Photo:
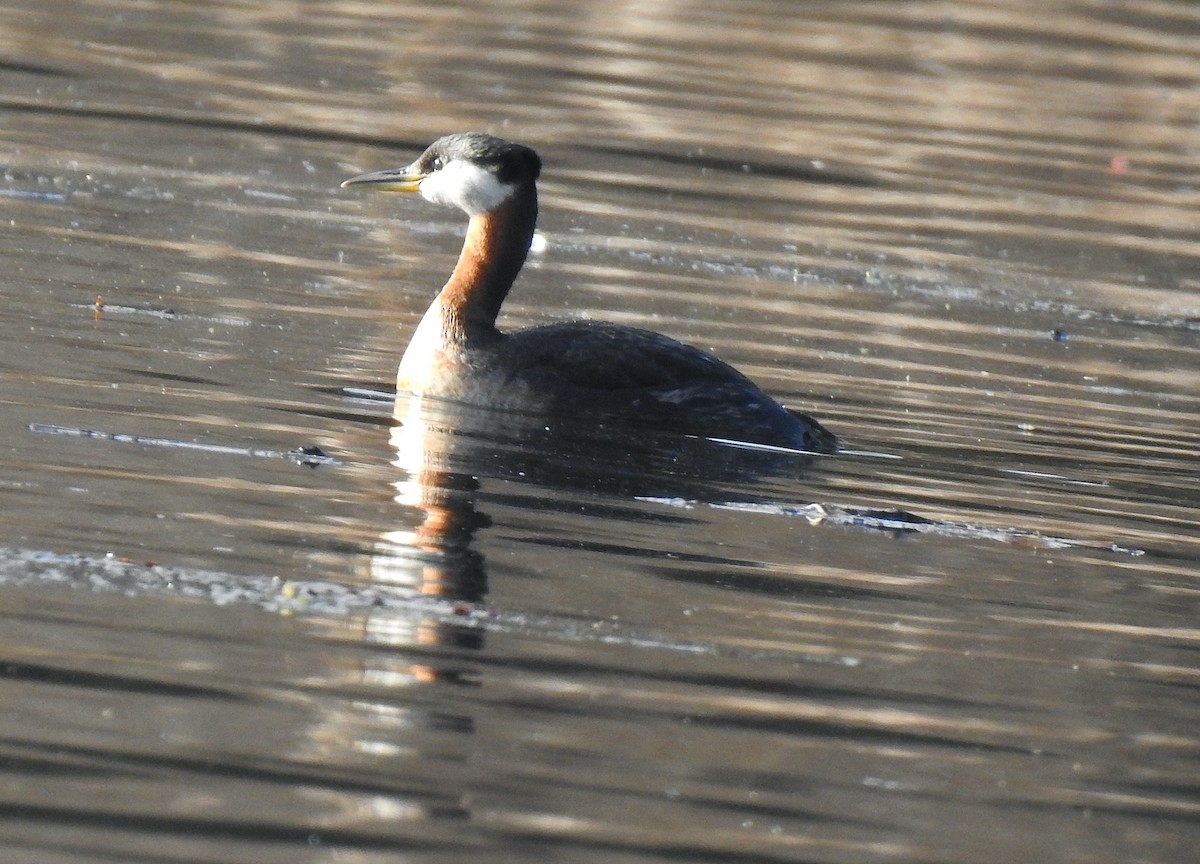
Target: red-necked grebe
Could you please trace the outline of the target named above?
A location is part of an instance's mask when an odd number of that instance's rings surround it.
[[[542,164],[535,150],[485,134],[467,133],[441,137],[408,167],[363,174],[342,183],[387,191],[418,192],[430,202],[458,207],[470,217],[466,238],[454,271],[423,317],[400,363],[397,388],[420,396],[442,397],[487,407],[608,425],[642,426],[672,432],[831,453],[838,449],[837,439],[812,418],[791,413],[734,368],[700,350],[655,332],[600,322],[575,321],[504,333],[495,327],[499,310],[526,258],[538,217],[536,183]]]

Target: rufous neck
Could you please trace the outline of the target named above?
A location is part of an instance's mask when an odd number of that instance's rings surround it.
[[[536,224],[537,200],[535,186],[531,183],[518,186],[510,197],[492,211],[471,217],[460,256],[453,272],[434,303],[440,307],[445,327],[444,338],[462,343],[496,337],[495,323],[502,304],[526,259]]]

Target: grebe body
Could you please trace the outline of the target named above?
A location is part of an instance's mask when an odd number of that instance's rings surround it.
[[[812,418],[788,411],[731,366],[700,350],[655,332],[607,323],[585,321],[551,324],[505,334],[495,327],[499,310],[528,254],[537,218],[536,182],[542,163],[533,149],[478,132],[439,138],[409,167],[360,175],[342,183],[389,191],[419,192],[426,200],[459,208],[469,216],[467,235],[455,269],[421,320],[399,365],[397,389],[415,395],[451,399],[479,406],[584,422],[651,428],[668,432],[828,453],[838,450],[837,439]]]

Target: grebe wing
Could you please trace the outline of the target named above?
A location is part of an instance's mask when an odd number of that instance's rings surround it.
[[[505,347],[514,368],[524,378],[537,377],[547,379],[547,389],[556,386],[548,380],[555,379],[559,385],[597,391],[664,390],[693,387],[710,387],[724,383],[754,386],[747,378],[731,366],[694,347],[652,331],[599,322],[581,321],[541,326],[508,334]]]

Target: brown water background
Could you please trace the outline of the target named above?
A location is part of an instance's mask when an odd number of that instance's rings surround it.
[[[1190,862],[1200,841],[1200,293],[1200,6],[1190,2],[660,2],[654,3],[26,2],[0,6],[0,225],[5,261],[0,310],[0,842],[5,862],[743,861],[748,862]],[[361,393],[387,389],[408,334],[450,267],[463,233],[460,214],[337,188],[352,173],[406,163],[441,133],[483,128],[537,147],[544,160],[541,230],[545,241],[505,308],[505,327],[590,316],[656,329],[715,352],[864,452],[752,479],[702,482],[549,443],[487,439],[448,456],[455,543],[429,542],[437,516],[392,446],[390,403]],[[287,454],[316,445],[335,460],[311,469]],[[875,510],[917,514],[920,530],[871,517]]]

